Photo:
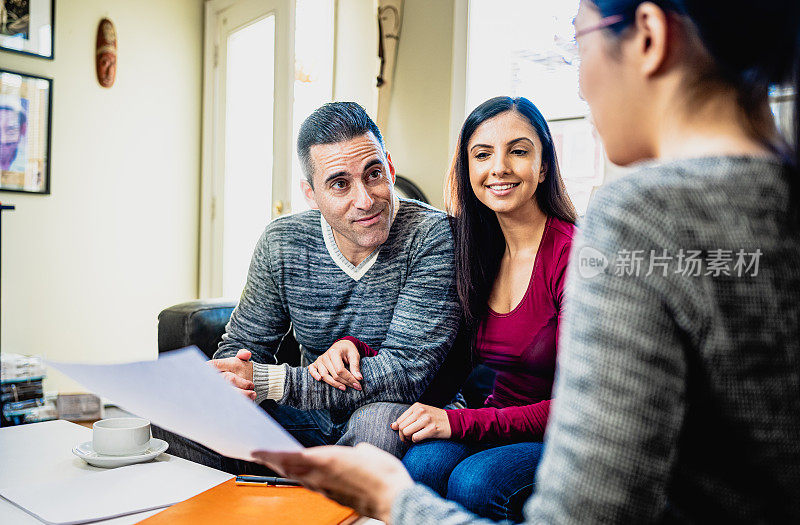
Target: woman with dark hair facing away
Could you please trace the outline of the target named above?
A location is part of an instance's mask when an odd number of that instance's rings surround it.
[[[521,518],[522,506],[531,493],[536,469],[543,452],[543,437],[547,421],[555,369],[557,337],[566,273],[576,214],[562,181],[549,128],[540,111],[526,98],[495,97],[478,106],[463,123],[448,180],[448,210],[453,216],[457,288],[465,319],[460,341],[465,341],[469,352],[456,349],[469,365],[471,355],[498,372],[484,408],[447,410],[416,402],[392,424],[402,440],[415,443],[402,460],[413,478],[480,515],[497,519]],[[357,378],[340,377],[339,351],[352,353],[347,359],[352,371],[362,355],[376,355],[366,344],[349,336],[308,367],[317,380],[332,378],[349,385]],[[463,383],[471,366],[451,371]]]
[[[575,23],[580,59],[580,84],[610,161],[636,167],[631,174],[599,190],[588,209],[573,247],[553,404],[535,492],[524,508],[529,523],[800,523],[800,181],[800,111],[800,2],[794,0],[752,2],[739,0],[582,0]],[[481,523],[480,519],[411,480],[399,461],[366,445],[351,449],[313,449],[296,454],[262,456],[311,487],[394,524]],[[791,144],[781,137],[769,113],[768,88],[791,83],[795,91],[795,124]]]

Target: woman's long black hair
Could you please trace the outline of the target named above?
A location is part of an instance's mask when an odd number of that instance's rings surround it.
[[[577,221],[576,211],[566,191],[559,169],[551,134],[546,121],[535,105],[525,98],[495,97],[479,105],[466,119],[461,130],[456,151],[447,180],[447,210],[453,217],[457,289],[464,316],[464,327],[469,345],[474,348],[477,332],[488,311],[488,300],[507,244],[495,213],[477,199],[471,187],[469,173],[468,143],[476,130],[483,122],[507,111],[513,111],[527,120],[535,130],[542,146],[541,162],[545,169],[545,179],[536,189],[535,198],[541,211],[549,217],[555,217],[573,224]]]

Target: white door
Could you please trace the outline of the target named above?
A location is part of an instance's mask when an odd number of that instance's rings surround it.
[[[269,221],[282,213],[290,200],[292,137],[292,96],[294,77],[294,0],[211,0],[206,5],[206,34],[216,37],[206,39],[204,114],[200,274],[200,297],[221,296],[235,298],[242,292],[253,247]]]

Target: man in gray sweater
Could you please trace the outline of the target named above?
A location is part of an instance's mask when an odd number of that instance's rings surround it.
[[[327,103],[305,119],[298,137],[298,153],[307,179],[302,186],[312,210],[271,221],[256,246],[245,288],[212,362],[235,386],[264,406],[271,415],[305,445],[372,443],[400,457],[406,448],[390,427],[391,422],[422,395],[452,346],[458,326],[459,309],[455,292],[452,237],[445,213],[415,201],[399,200],[393,189],[395,170],[377,126],[357,103]],[[355,335],[380,353],[362,360],[360,389],[339,389],[314,379],[306,367],[341,337]],[[172,453],[218,468],[243,474],[257,467],[221,457],[188,440],[169,435]],[[301,367],[278,364],[275,356],[280,341],[291,329],[301,347]],[[438,399],[439,406],[450,400]]]

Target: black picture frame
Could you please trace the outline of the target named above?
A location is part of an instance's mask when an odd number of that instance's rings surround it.
[[[16,36],[22,33],[13,34],[4,32],[8,28],[0,26],[0,51],[5,51],[52,60],[54,56],[55,12],[55,0],[28,0],[28,21],[25,27],[26,38]],[[37,44],[33,43],[43,37],[41,30],[49,25],[49,31],[44,32],[49,42],[41,41]],[[37,35],[35,39],[29,38],[33,34]],[[50,45],[44,47],[46,43]]]
[[[18,111],[18,123],[16,130],[17,142],[12,153],[8,148],[12,142],[0,140],[6,149],[0,146],[0,191],[9,192],[49,195],[51,191],[51,150],[53,79],[0,68],[0,134],[15,132],[13,120],[8,118],[12,111]]]

